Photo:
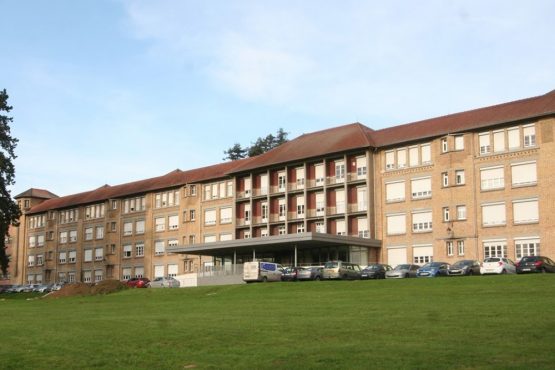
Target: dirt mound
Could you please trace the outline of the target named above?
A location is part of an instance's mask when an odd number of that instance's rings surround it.
[[[128,288],[126,285],[117,280],[105,280],[96,284],[76,283],[68,284],[64,285],[60,290],[52,292],[46,296],[48,297],[57,298],[59,297],[80,296],[85,296],[101,294],[107,294],[117,292]]]

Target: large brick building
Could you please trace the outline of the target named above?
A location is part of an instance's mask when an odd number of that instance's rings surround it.
[[[545,95],[375,131],[357,123],[303,135],[257,157],[186,171],[176,170],[160,177],[114,186],[106,185],[92,191],[61,197],[44,190],[32,189],[16,196],[23,211],[21,226],[14,229],[10,240],[11,278],[14,282],[97,281],[108,278],[125,279],[135,276],[150,277],[181,274],[219,266],[227,267],[255,258],[272,260],[287,264],[320,264],[330,259],[348,260],[363,264],[378,261],[394,265],[404,262],[423,264],[433,259],[451,262],[464,258],[483,259],[489,256],[506,256],[515,260],[530,254],[540,254],[555,258],[555,180],[552,176],[554,155],[555,95],[554,91]]]

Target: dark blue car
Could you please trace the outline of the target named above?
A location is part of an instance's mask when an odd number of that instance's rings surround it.
[[[419,277],[432,277],[447,276],[449,269],[450,264],[443,262],[430,262],[418,269],[416,276]]]

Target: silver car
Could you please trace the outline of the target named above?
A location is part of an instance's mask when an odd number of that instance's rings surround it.
[[[179,288],[180,286],[180,282],[174,278],[172,277],[158,277],[148,283],[148,287],[155,288]]]
[[[416,275],[417,271],[420,266],[412,264],[401,264],[396,266],[393,270],[387,271],[386,272],[385,276],[387,279],[394,278],[412,278],[416,277]]]

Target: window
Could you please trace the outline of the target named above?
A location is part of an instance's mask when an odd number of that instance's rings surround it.
[[[127,267],[122,269],[122,280],[127,280],[131,279],[131,273],[132,269],[129,267]]]
[[[251,179],[249,178],[245,178],[244,181],[245,196],[248,197],[251,195]]]
[[[397,167],[401,169],[407,167],[407,148],[397,149]]]
[[[446,138],[442,138],[441,141],[441,145],[442,153],[444,153],[448,152],[448,139]]]
[[[75,276],[75,272],[69,272],[68,275],[68,282],[70,283],[74,283],[76,281]]]
[[[165,252],[165,242],[160,240],[155,242],[155,254],[156,256],[163,255]]]
[[[59,255],[59,263],[61,264],[65,264],[66,262],[66,252],[60,252]]]
[[[323,164],[316,164],[315,167],[315,181],[317,186],[323,185],[324,183],[325,177],[325,173]]]
[[[339,189],[335,191],[336,201],[336,214],[345,213],[345,192],[343,189]]]
[[[168,217],[168,224],[169,230],[177,230],[179,226],[179,220],[178,215],[172,215]]]
[[[298,189],[302,189],[304,188],[305,180],[305,172],[304,167],[300,167],[295,169],[296,173],[296,188]]]
[[[124,222],[124,230],[123,235],[126,236],[132,235],[133,231],[133,226],[132,222],[128,221],[126,222]]]
[[[490,136],[489,132],[487,133],[479,134],[479,139],[480,155],[482,155],[487,154],[491,152],[490,140]]]
[[[29,246],[30,248],[34,248],[36,244],[35,245],[36,241],[36,240],[35,236],[30,236],[29,239]]]
[[[482,224],[484,227],[493,226],[506,225],[506,218],[505,203],[493,203],[491,204],[486,204],[482,205]]]
[[[209,185],[204,185],[203,190],[204,188],[204,200],[208,200],[211,199],[211,186]]]
[[[537,182],[537,174],[536,161],[530,162],[516,163],[511,165],[512,185],[515,186],[522,186],[535,185]]]
[[[429,164],[432,162],[431,157],[431,145],[429,144],[424,144],[420,146],[421,152],[421,160],[422,164]]]
[[[387,215],[386,218],[387,230],[387,234],[389,235],[406,234],[406,214],[393,214],[391,215]]]
[[[204,235],[204,243],[209,243],[216,242],[217,240],[217,239],[216,235]]]
[[[464,136],[462,135],[455,135],[454,139],[455,143],[455,150],[463,150],[464,148]]]
[[[515,255],[517,259],[521,259],[522,257],[529,256],[536,256],[540,255],[540,239],[536,237],[534,238],[529,238],[515,239]]]
[[[316,193],[315,197],[316,203],[316,216],[324,216],[325,214],[325,197],[324,193]]]
[[[429,262],[433,262],[433,247],[430,245],[421,245],[417,246],[413,246],[413,260],[414,264],[421,265],[423,265]]]
[[[216,223],[216,210],[214,209],[209,209],[205,210],[204,218],[205,220],[204,224],[208,226],[217,224]]]
[[[42,266],[44,263],[44,256],[41,254],[36,256],[36,262],[37,266]]]
[[[28,255],[28,266],[32,267],[33,266],[35,265],[35,257],[34,255],[30,255],[29,257]]]
[[[410,147],[409,150],[409,166],[412,167],[419,165],[419,149],[416,145],[415,147]]]
[[[262,222],[268,222],[268,213],[269,209],[268,208],[268,204],[267,202],[263,202],[261,205],[261,212]]]
[[[196,196],[197,192],[197,190],[196,185],[190,185],[189,189],[190,193],[190,196]]]
[[[449,177],[447,172],[443,172],[442,175],[442,183],[443,187],[448,187],[449,185]]]
[[[261,185],[260,194],[264,195],[267,194],[268,194],[269,186],[268,175],[266,174],[262,174],[260,177]]]
[[[261,228],[261,237],[265,237],[269,236],[269,233],[267,228],[263,228],[262,230]]]
[[[195,221],[196,219],[196,213],[195,209],[191,209],[189,212],[190,216],[190,218],[189,216],[190,221]]]
[[[146,200],[145,196],[140,196],[142,197],[138,197],[128,198],[123,201],[123,213],[125,214],[133,212],[144,211],[146,207]]]
[[[169,239],[168,242],[168,247],[176,247],[180,244],[179,243],[178,239]]]
[[[217,199],[219,196],[218,189],[219,187],[217,183],[213,183],[215,184],[211,184],[211,198],[213,199]]]
[[[68,262],[71,263],[76,263],[76,251],[69,251],[68,256]]]
[[[230,233],[221,233],[220,236],[220,241],[226,241],[233,240],[233,235]]]
[[[296,198],[297,210],[297,218],[303,218],[305,214],[305,201],[304,196],[299,196]]]
[[[493,151],[496,152],[503,152],[506,150],[505,139],[505,132],[506,131],[503,130],[499,131],[494,131],[493,134]]]
[[[227,184],[227,197],[232,197],[233,195],[233,181],[228,181]]]
[[[168,264],[167,267],[168,275],[169,277],[173,277],[177,276],[178,272],[178,265],[176,264]]]
[[[139,220],[135,222],[135,233],[138,234],[144,234],[145,230],[145,221],[143,220]]]
[[[305,232],[305,228],[304,223],[298,223],[296,227],[297,233],[303,233]]]
[[[405,181],[399,181],[395,182],[387,183],[385,184],[386,196],[386,201],[389,202],[393,202],[404,201],[405,199]]]
[[[85,218],[86,220],[91,219],[103,218],[104,216],[105,206],[103,203],[101,204],[92,205],[85,207]]]
[[[524,126],[523,129],[524,143],[524,147],[531,147],[536,145],[535,127],[534,125],[530,125],[528,126]]]
[[[179,190],[170,190],[172,191],[168,191],[155,194],[155,208],[170,207],[174,206],[179,205]]]
[[[528,199],[524,200],[513,201],[513,215],[515,224],[520,224],[533,223],[538,222],[539,218],[538,203],[538,199]]]
[[[111,232],[115,232],[116,230],[117,225],[116,222],[110,222],[110,230]]]
[[[134,269],[136,279],[137,278],[142,278],[144,275],[144,267],[135,267]]]
[[[125,244],[127,245],[123,245],[123,258],[131,258],[132,256],[132,245],[130,244]]]
[[[458,240],[457,243],[457,248],[458,254],[459,256],[463,256],[465,253],[465,244],[463,240]]]
[[[286,216],[286,203],[284,198],[280,198],[278,202],[279,202],[279,214],[278,212],[279,220],[281,221],[285,220]]]
[[[91,283],[92,281],[92,272],[90,271],[83,271],[83,282],[87,283]]]
[[[427,232],[432,231],[432,211],[426,211],[424,212],[412,213],[412,231],[416,233],[423,232]]]
[[[326,232],[325,223],[321,221],[319,221],[315,223],[315,232],[318,233],[324,233]],[[285,232],[285,227],[283,227],[283,228]]]
[[[281,235],[285,235],[286,233],[286,229],[284,225],[280,225],[278,228],[278,234]]]
[[[459,205],[456,207],[457,215],[457,220],[466,220],[467,214],[465,205]]]
[[[103,239],[104,237],[104,227],[102,226],[97,226],[96,229],[96,239]]]
[[[245,231],[244,234],[244,239],[248,239],[252,236],[251,235],[250,231]]]
[[[416,178],[411,180],[411,187],[412,199],[416,199],[429,198],[432,194],[432,190],[431,177],[424,178]]]
[[[368,220],[366,217],[362,217],[357,219],[358,235],[358,237],[363,238],[368,238],[370,237],[369,233],[368,224]]]
[[[95,261],[102,261],[104,258],[103,254],[104,250],[102,247],[95,249]]]
[[[481,189],[486,190],[499,189],[504,188],[504,169],[501,165],[497,167],[486,168],[480,169],[481,183]]]
[[[456,185],[461,185],[465,184],[465,171],[463,170],[456,170],[455,173],[455,179]]]
[[[160,232],[165,230],[165,217],[158,217],[156,218],[155,219],[155,230],[156,232]]]
[[[357,173],[357,178],[360,179],[365,178],[367,173],[367,164],[366,157],[364,156],[362,157],[357,157],[356,159]]]
[[[507,257],[507,246],[505,240],[501,240],[497,241],[483,241],[484,254],[484,258],[494,257],[498,257],[503,258]]]
[[[144,243],[136,243],[135,248],[135,256],[138,257],[143,257],[144,255]]]
[[[446,244],[446,251],[448,256],[453,256],[454,254],[453,246],[453,242],[451,241],[447,241]]]
[[[514,128],[510,128],[507,130],[508,136],[508,144],[509,150],[512,150],[520,148],[521,144],[520,143],[520,128],[518,127],[512,127]]]
[[[443,207],[443,221],[446,222],[450,221],[450,212],[449,207]]]
[[[76,209],[71,209],[69,210],[59,211],[59,220],[60,224],[63,224],[77,221],[78,214],[78,210]]]
[[[95,270],[94,275],[95,273],[95,282],[99,282],[103,280],[103,270]]]
[[[227,224],[232,222],[232,208],[230,207],[226,207],[224,208],[220,208],[220,223],[223,224]]]
[[[278,191],[283,192],[281,191],[285,191],[286,185],[286,179],[285,172],[279,172],[278,175]]]
[[[84,251],[84,262],[92,262],[93,258],[93,250],[91,249],[87,249],[85,250]]]
[[[43,235],[38,235],[37,238],[37,246],[40,247],[44,246],[45,238],[45,236]]]
[[[60,232],[59,234],[60,238],[59,236],[59,242],[63,244],[68,242],[67,241],[68,236],[67,238],[68,233],[66,232]]]
[[[111,203],[111,209],[113,210],[117,209],[117,200],[112,200]]]
[[[85,240],[92,240],[93,238],[93,228],[91,227],[87,227],[89,228],[85,228]]]
[[[69,233],[69,241],[72,242],[76,242],[77,240],[77,231],[75,230],[71,230]]]
[[[385,160],[386,170],[391,170],[395,168],[395,152],[393,151],[389,151],[385,153]]]

